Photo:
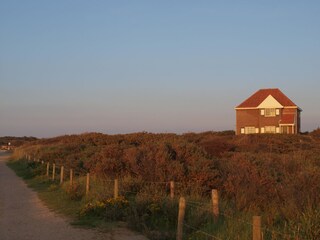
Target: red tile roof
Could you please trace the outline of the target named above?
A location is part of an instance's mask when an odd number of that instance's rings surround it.
[[[283,114],[283,115],[280,121],[280,124],[294,124],[295,120],[295,115],[293,114]]]
[[[235,108],[252,108],[257,107],[270,95],[276,99],[279,103],[285,107],[297,107],[297,105],[292,102],[286,95],[282,93],[279,89],[275,88],[276,89],[261,89],[259,90],[243,102]]]

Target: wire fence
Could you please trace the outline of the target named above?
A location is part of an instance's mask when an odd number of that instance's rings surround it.
[[[250,238],[254,240],[274,240],[278,239],[293,240],[302,240],[297,232],[282,232],[277,229],[273,229],[265,226],[261,226],[261,217],[257,216],[251,220],[228,213],[219,208],[218,194],[216,190],[213,190],[210,200],[204,199],[201,201],[196,201],[191,198],[186,197],[184,210],[181,214],[181,206],[179,206],[179,211],[174,221],[177,222],[176,237],[177,240],[186,239],[182,236],[188,236],[188,239],[196,240],[209,239],[217,240],[228,239],[245,239]],[[35,157],[33,158],[29,155],[25,155],[23,159],[42,167],[40,174],[45,176],[52,181],[61,185],[69,183],[70,187],[80,187],[86,196],[90,199],[96,199],[117,198],[120,196],[124,196],[128,199],[136,200],[138,197],[142,198],[146,196],[154,198],[160,198],[164,201],[170,201],[178,207],[178,200],[182,196],[186,196],[181,183],[170,181],[166,182],[162,181],[145,181],[139,180],[134,181],[131,179],[112,179],[105,177],[99,177],[84,170],[66,168],[62,163],[45,162]],[[226,232],[235,231],[247,231],[243,234],[234,232],[228,236],[218,230],[227,225],[228,229],[231,229]],[[236,223],[237,226],[243,225],[244,227],[235,228],[231,223]],[[180,219],[180,215],[183,215],[183,220]],[[254,219],[258,220],[258,224]],[[64,210],[69,209],[65,207]]]

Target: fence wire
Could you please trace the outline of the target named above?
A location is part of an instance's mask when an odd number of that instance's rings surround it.
[[[119,193],[123,195],[128,194],[135,195],[142,194],[147,195],[154,196],[155,193],[151,191],[147,192],[143,192],[139,191],[147,185],[154,185],[163,186],[166,188],[155,192],[158,194],[162,192],[164,199],[170,199],[168,192],[168,189],[170,189],[170,181],[165,182],[163,181],[139,181],[136,183],[141,187],[134,191],[124,189],[129,186],[124,185],[127,181],[120,180],[118,185],[122,187]],[[93,176],[90,176],[90,188],[89,190],[90,194],[97,194],[102,191],[101,195],[106,196],[112,197],[113,193],[114,183],[116,181],[105,178],[97,178],[93,173]],[[34,159],[29,155],[25,155],[24,159],[30,162],[35,162],[43,166],[42,173],[47,175],[48,180],[53,178],[53,164],[55,164],[54,182],[60,182],[61,167],[64,165],[60,163],[49,162],[45,162],[38,158],[34,157]],[[212,204],[207,202],[200,202],[188,200],[187,199],[186,204],[189,207],[199,209],[206,212],[213,214]],[[72,169],[73,173],[73,183],[81,182],[86,184],[86,180],[85,178],[88,172],[88,171],[84,169],[78,170]],[[183,226],[203,235],[215,240],[222,240],[222,239],[212,234],[190,225],[184,222]],[[296,234],[294,232],[294,235],[285,233],[266,227],[262,227],[261,231],[279,235],[287,239],[295,239]],[[239,222],[248,226],[253,227],[253,223],[235,217],[220,210],[219,211],[219,215],[224,217],[224,218]],[[63,182],[70,180],[69,174],[71,169],[64,168],[64,175]],[[71,210],[75,208],[64,207],[59,210]],[[174,182],[174,185],[182,187],[182,183]],[[49,163],[49,172],[47,172],[47,163]],[[180,192],[177,188],[174,192]],[[176,195],[173,199],[177,199]],[[110,191],[106,191],[107,188]]]

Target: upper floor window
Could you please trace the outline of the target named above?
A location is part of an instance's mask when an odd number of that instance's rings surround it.
[[[266,108],[265,111],[265,116],[267,117],[271,117],[276,116],[276,109],[274,108]]]

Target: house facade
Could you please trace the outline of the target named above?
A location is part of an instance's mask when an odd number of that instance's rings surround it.
[[[263,134],[267,133],[298,134],[300,131],[301,122],[300,117],[302,110],[284,94],[279,89],[275,88],[276,89],[260,89],[255,93],[235,108],[236,112],[236,134]]]

